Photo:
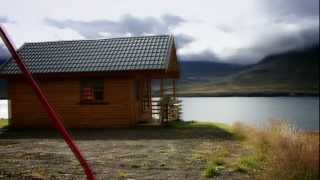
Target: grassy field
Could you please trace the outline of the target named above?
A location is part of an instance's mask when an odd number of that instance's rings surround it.
[[[223,124],[175,121],[167,127],[140,127],[132,129],[120,129],[72,130],[73,135],[93,168],[97,179],[206,179],[210,178],[217,179],[275,179],[275,177],[288,177],[285,179],[318,179],[319,159],[310,157],[319,157],[319,134],[301,136],[293,133],[282,124],[274,125],[266,131],[258,130],[238,124],[231,127]],[[14,178],[21,179],[25,178],[52,179],[85,179],[80,166],[63,141],[54,130],[10,130],[0,133],[0,179],[7,179]]]

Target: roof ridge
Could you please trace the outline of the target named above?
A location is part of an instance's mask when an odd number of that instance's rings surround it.
[[[106,40],[123,39],[139,38],[152,37],[168,37],[170,38],[174,35],[168,34],[163,34],[159,35],[150,35],[138,36],[122,37],[113,37],[109,38],[93,39],[83,39],[67,40],[63,40],[47,41],[31,42],[26,42],[23,44],[35,44],[50,43],[67,42],[73,42],[90,41],[99,41]]]

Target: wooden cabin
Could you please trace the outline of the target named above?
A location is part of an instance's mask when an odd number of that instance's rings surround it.
[[[175,79],[179,78],[179,69],[175,45],[174,37],[167,35],[132,37],[91,40],[81,40],[46,42],[25,43],[18,51],[27,66],[40,85],[51,104],[55,107],[62,117],[66,126],[70,128],[95,128],[118,127],[132,127],[141,122],[147,122],[152,120],[152,81],[156,80],[160,81],[161,96],[163,96],[163,80],[170,80],[174,86]],[[33,128],[52,127],[50,120],[38,101],[31,88],[12,59],[8,61],[0,67],[0,78],[7,80],[7,91],[9,103],[9,125],[14,128]]]

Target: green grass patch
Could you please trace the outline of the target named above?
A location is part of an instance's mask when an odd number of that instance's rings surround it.
[[[191,160],[194,161],[200,161],[205,159],[205,157],[203,155],[195,153],[193,153],[191,157]]]
[[[204,169],[204,174],[202,174],[206,177],[211,178],[215,176],[217,176],[221,174],[221,170],[225,169],[224,168],[221,164],[225,164],[223,163],[219,163],[218,165],[216,161],[209,161],[205,170]]]
[[[188,121],[173,121],[169,123],[169,127],[177,129],[211,129],[215,130],[220,129],[221,131],[221,129],[226,131],[231,132],[231,127],[225,124],[221,123],[204,122]]]
[[[117,176],[120,178],[127,178],[128,177],[128,173],[124,171],[118,171]]]
[[[240,172],[247,173],[251,171],[259,168],[259,161],[257,157],[253,155],[249,156],[245,156],[241,157],[240,158],[236,165],[236,171]]]
[[[8,120],[6,119],[0,119],[0,128],[4,128],[8,126]]]

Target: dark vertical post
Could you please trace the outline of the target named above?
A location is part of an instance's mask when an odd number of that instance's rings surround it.
[[[172,112],[173,114],[172,115],[174,120],[178,119],[178,112],[176,104],[177,103],[176,100],[176,80],[174,79],[172,79],[172,89],[173,97]]]
[[[173,97],[173,100],[176,101],[176,81],[174,78],[172,81]]]
[[[152,103],[152,84],[151,86],[152,80],[148,80],[148,99],[149,103],[148,101],[148,107],[151,108],[152,106],[151,107]]]
[[[163,79],[161,79],[160,82],[160,98],[163,98],[164,92],[164,86],[163,88],[164,84]]]
[[[164,92],[163,88],[164,90],[163,85],[163,79],[160,79],[160,120],[161,124],[163,124],[164,116],[164,110],[163,97],[164,93],[163,90]]]

